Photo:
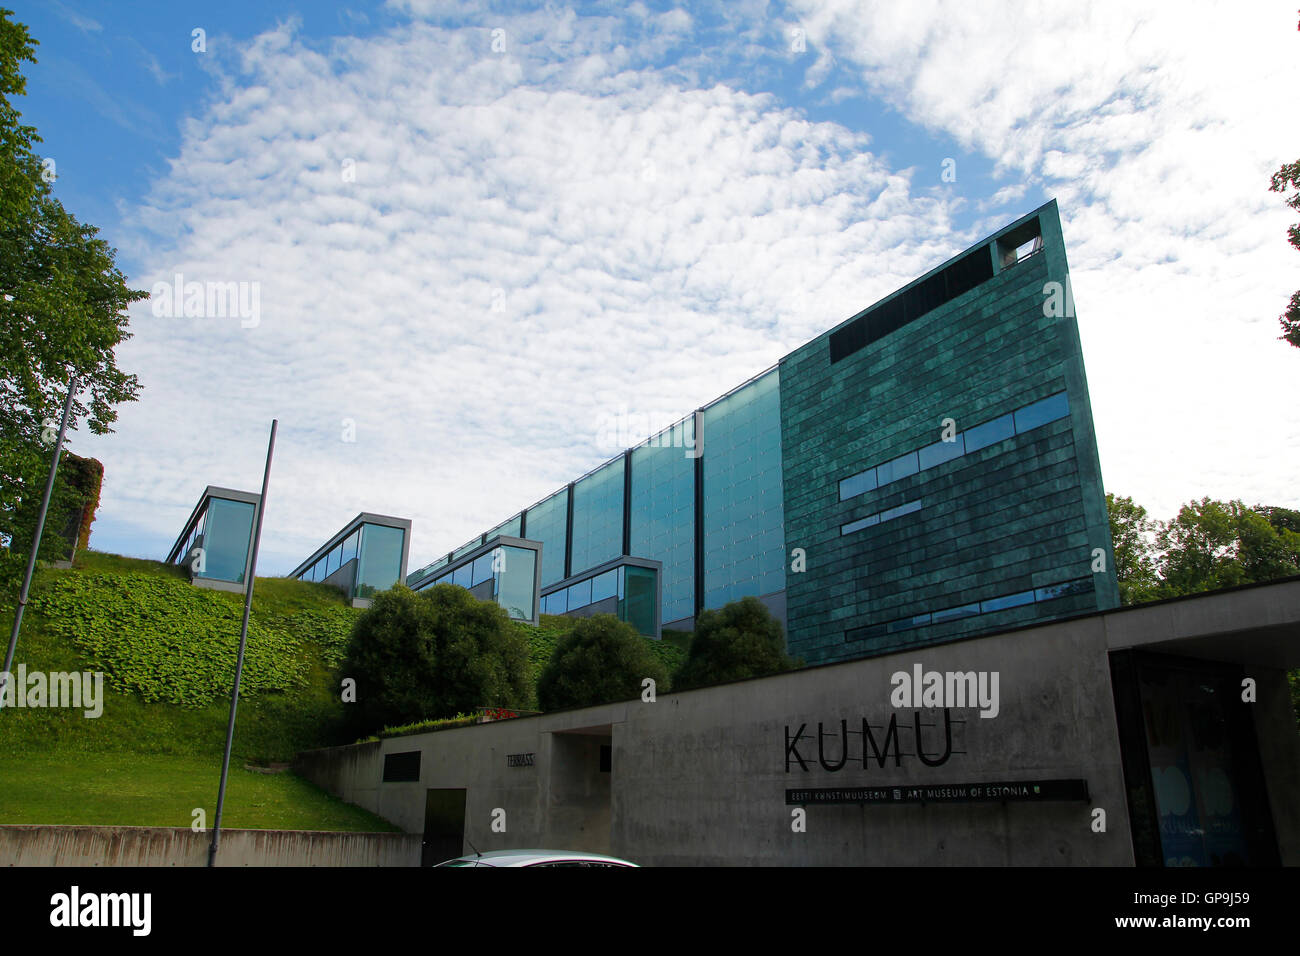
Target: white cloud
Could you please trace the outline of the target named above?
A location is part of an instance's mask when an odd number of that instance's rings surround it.
[[[142,374],[145,400],[123,410],[118,436],[93,449],[106,460],[106,513],[143,515],[155,535],[174,533],[206,483],[256,489],[269,419],[282,422],[267,520],[267,569],[285,571],[357,511],[370,510],[414,518],[412,562],[421,562],[509,516],[614,453],[599,446],[601,421],[616,407],[663,426],[766,367],[792,348],[960,248],[941,200],[912,198],[906,178],[879,165],[860,133],[805,119],[774,101],[725,87],[683,88],[608,51],[557,60],[545,52],[549,35],[503,56],[492,53],[487,32],[416,24],[400,32],[314,51],[298,40],[293,22],[249,44],[238,63],[223,63],[224,94],[186,130],[180,154],[138,217],[139,241],[154,266],[137,280],[260,282],[261,323],[245,330],[236,319],[156,318],[145,303],[132,318],[137,337],[120,351],[121,364]],[[572,48],[599,46],[574,23]],[[341,441],[345,418],[355,421],[356,443]]]
[[[1300,84],[1292,4],[1236,6],[1230,16],[1219,4],[1114,2],[1069,5],[1019,4],[998,9],[958,2],[865,5],[841,0],[793,0],[812,42],[830,49],[845,70],[912,121],[989,156],[1000,176],[1013,176],[1060,201],[1107,488],[1136,497],[1161,517],[1170,516],[1180,503],[1205,494],[1296,506],[1293,477],[1300,469],[1300,381],[1295,350],[1277,341],[1277,317],[1300,280],[1300,264],[1284,240],[1289,213],[1267,186],[1271,171],[1295,157],[1292,91]],[[992,196],[987,208],[1015,197],[1012,186]]]
[[[413,518],[413,565],[468,539],[611,455],[598,434],[612,407],[662,427],[1051,195],[1060,198],[1106,484],[1166,517],[1184,500],[1204,494],[1294,505],[1300,448],[1294,351],[1276,340],[1276,316],[1300,279],[1284,234],[1289,214],[1267,187],[1268,173],[1292,156],[1286,90],[1296,88],[1292,23],[1255,8],[1214,19],[1206,6],[1042,8],[993,17],[974,4],[797,3],[776,17],[762,2],[725,5],[688,17],[633,7],[618,19],[554,7],[507,17],[474,5],[406,0],[391,6],[423,19],[376,36],[314,45],[290,22],[245,44],[219,43],[204,61],[220,90],[205,113],[187,124],[180,153],[137,214],[129,247],[148,265],[136,284],[171,278],[260,282],[262,323],[242,330],[237,320],[159,319],[138,308],[120,364],[141,373],[145,401],[124,409],[118,436],[89,444],[108,466],[103,508],[112,521],[140,515],[144,534],[174,534],[206,483],[256,489],[270,417],[282,421],[264,546],[270,571],[285,571],[361,509]],[[808,29],[807,80],[836,104],[865,91],[950,148],[953,141],[988,157],[996,183],[990,196],[962,157],[958,183],[920,189],[874,156],[867,133],[809,119],[770,92],[746,93],[734,73],[761,89],[786,57],[783,25]],[[728,35],[725,57],[703,43],[710,28]],[[356,422],[356,443],[340,441],[345,418]],[[492,29],[504,30],[505,51],[494,53]]]

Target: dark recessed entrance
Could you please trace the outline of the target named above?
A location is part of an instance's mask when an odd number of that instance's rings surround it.
[[[426,794],[425,821],[422,849],[422,866],[433,866],[444,861],[461,856],[464,851],[464,834],[466,789],[429,789]]]
[[[1140,866],[1275,866],[1280,864],[1254,728],[1253,704],[1242,701],[1242,670],[1235,665],[1123,650],[1110,656],[1136,863]]]

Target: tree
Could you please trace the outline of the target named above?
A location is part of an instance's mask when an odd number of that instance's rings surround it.
[[[1160,584],[1156,571],[1156,560],[1153,537],[1157,524],[1147,518],[1147,510],[1128,497],[1118,497],[1108,492],[1106,496],[1121,602],[1126,605],[1156,598]]]
[[[1204,498],[1183,506],[1175,518],[1162,526],[1157,538],[1162,554],[1159,568],[1163,583],[1161,596],[1169,597],[1270,580],[1300,572],[1300,534],[1285,527],[1291,513],[1288,509],[1260,507],[1249,509],[1239,500],[1224,502]],[[1278,527],[1269,521],[1269,513],[1278,523]]]
[[[665,666],[634,627],[610,614],[598,614],[576,621],[570,633],[560,640],[538,680],[537,693],[539,707],[546,711],[570,707],[579,707],[637,698],[642,694],[644,679],[654,679],[657,693],[667,690],[669,676]]]
[[[758,598],[749,596],[716,610],[702,611],[697,621],[687,658],[674,676],[673,685],[677,691],[734,680],[770,675],[788,670],[801,665],[786,655],[783,628]]]
[[[354,625],[340,675],[356,680],[356,703],[359,713],[358,725],[371,730],[422,720],[453,716],[483,706],[519,707],[528,698],[528,646],[503,609],[494,603],[479,601],[462,587],[444,583],[417,593],[400,584],[388,591],[380,592]]]
[[[1287,205],[1295,210],[1300,211],[1300,161],[1289,164],[1284,164],[1271,178],[1270,190],[1284,195],[1289,187],[1297,190],[1286,201]],[[1300,348],[1300,290],[1291,296],[1287,309],[1280,318],[1283,334],[1280,338]],[[1300,225],[1292,224],[1288,229],[1288,240],[1293,247],[1300,251]]]
[[[109,433],[117,415],[114,405],[138,399],[139,381],[117,368],[113,349],[128,337],[126,307],[148,293],[130,289],[115,265],[115,251],[97,236],[98,230],[75,220],[52,194],[52,179],[33,146],[41,141],[33,127],[23,125],[13,99],[26,93],[22,64],[35,61],[35,42],[25,26],[10,19],[12,11],[0,7],[0,538],[11,545],[0,551],[0,578],[13,577],[30,544],[53,441],[71,378],[76,375],[80,392],[70,415],[69,432],[85,421],[93,434]],[[61,548],[58,536],[72,504],[67,500],[54,501],[39,554],[54,557]]]

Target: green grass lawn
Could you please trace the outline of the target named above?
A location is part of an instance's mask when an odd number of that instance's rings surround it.
[[[225,737],[242,594],[192,589],[180,567],[83,549],[71,569],[40,568],[36,574],[15,661],[31,672],[107,672],[100,716],[89,720],[73,708],[7,708],[0,712],[0,824],[48,824],[190,826],[194,808],[203,807],[212,825]],[[326,585],[281,578],[256,579],[248,663],[245,669],[223,827],[371,831],[397,829],[365,811],[343,802],[290,773],[262,774],[243,769],[246,763],[289,762],[298,751],[351,742],[358,734],[349,728],[339,692],[341,649],[355,616],[339,591]],[[545,615],[537,628],[514,624],[528,642],[534,679],[573,621]],[[671,672],[685,655],[681,641],[650,642]],[[9,633],[14,596],[0,594],[0,632]],[[524,710],[536,706],[532,700],[517,702]]]
[[[195,807],[204,809],[208,828],[213,824],[221,767],[221,757],[144,754],[51,753],[22,756],[0,756],[0,824],[107,825],[191,827]],[[222,823],[223,828],[393,832],[399,829],[363,809],[340,801],[290,772],[267,774],[250,771],[232,760]]]

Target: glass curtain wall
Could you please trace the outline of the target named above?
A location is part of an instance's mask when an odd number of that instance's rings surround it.
[[[254,519],[255,507],[252,503],[216,498],[211,498],[204,517],[204,570],[196,576],[236,583],[244,583]]]
[[[694,616],[694,457],[694,420],[693,415],[632,451],[631,512],[631,554],[662,562],[662,621],[671,622]]]
[[[356,582],[356,598],[370,599],[378,592],[390,589],[400,578],[405,529],[365,523],[360,541],[358,571]]]
[[[527,511],[527,539],[541,541],[543,545],[542,558],[542,576],[541,583],[543,587],[562,580],[565,576],[567,505],[567,487]]]
[[[622,555],[623,531],[624,459],[619,457],[576,483],[574,489],[571,573],[576,574]]]
[[[765,595],[785,588],[779,374],[775,369],[703,411],[704,585],[704,609],[714,609],[745,595]]]

